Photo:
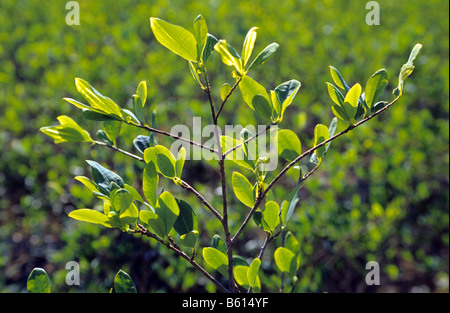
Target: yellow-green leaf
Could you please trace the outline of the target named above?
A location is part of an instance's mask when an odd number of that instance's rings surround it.
[[[249,207],[253,207],[255,201],[254,198],[253,191],[253,187],[252,185],[245,176],[237,172],[233,172],[232,177],[232,184],[234,192],[237,198],[245,205]]]
[[[67,116],[64,115],[57,117],[57,118],[61,125],[53,126],[49,126],[40,128],[40,131],[52,138],[56,144],[64,142],[82,142],[84,141],[89,142],[93,142],[92,138],[91,138],[89,133],[78,125],[74,120]]]
[[[159,43],[167,48],[174,53],[189,61],[197,62],[197,42],[193,34],[184,28],[180,26],[172,24],[158,18],[151,17],[150,22],[151,28],[156,38]]]
[[[254,48],[254,44],[256,40],[257,34],[256,30],[259,29],[256,27],[252,27],[248,32],[244,41],[243,47],[242,50],[242,57],[244,65],[244,67],[247,63],[251,55]]]

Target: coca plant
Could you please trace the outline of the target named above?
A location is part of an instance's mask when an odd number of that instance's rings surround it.
[[[282,245],[274,250],[273,259],[281,274],[282,280],[287,276],[295,286],[299,264],[299,243],[289,228],[289,221],[299,200],[298,192],[303,183],[320,167],[332,141],[383,113],[401,98],[404,92],[404,82],[414,69],[413,62],[421,47],[420,43],[414,47],[406,64],[401,68],[393,99],[385,101],[380,99],[388,82],[388,72],[382,68],[370,76],[364,87],[359,83],[349,86],[336,68],[330,66],[332,83],[326,83],[331,102],[331,110],[335,116],[329,126],[318,124],[314,130],[314,146],[304,150],[298,137],[292,130],[282,128],[283,118],[301,87],[301,83],[295,79],[282,83],[269,91],[250,76],[252,70],[268,61],[280,46],[273,42],[257,54],[253,53],[257,32],[256,27],[250,29],[245,38],[240,53],[223,39],[219,40],[209,32],[204,18],[200,15],[193,21],[193,32],[155,17],[150,18],[150,26],[157,41],[172,52],[186,60],[195,84],[206,94],[205,110],[210,111],[214,137],[205,144],[156,127],[156,104],[151,116],[147,116],[147,85],[145,81],[140,82],[133,96],[133,110],[121,107],[111,99],[103,95],[82,78],[75,78],[75,87],[87,103],[69,98],[63,99],[80,109],[84,118],[101,122],[95,139],[69,116],[58,116],[59,125],[40,128],[42,132],[54,139],[55,143],[70,142],[85,142],[107,148],[126,155],[133,161],[146,163],[142,173],[136,173],[142,180],[142,190],[137,190],[115,173],[93,160],[86,161],[92,170],[92,177],[79,176],[74,177],[103,202],[103,211],[83,208],[72,211],[69,216],[77,220],[101,225],[107,228],[117,228],[124,232],[141,234],[153,239],[187,261],[223,292],[261,291],[261,263],[267,245],[282,234]],[[221,206],[216,208],[200,193],[189,184],[189,178],[181,179],[185,162],[191,155],[185,147],[192,147],[214,156],[202,162],[218,162],[219,171]],[[239,87],[242,98],[242,110],[252,110],[266,120],[266,127],[254,133],[245,128],[235,137],[223,135],[220,117],[228,101]],[[168,189],[161,191],[158,187],[159,179],[167,179],[196,196],[201,204],[222,225],[222,233],[212,236],[210,246],[200,247],[198,222],[194,208],[199,205],[176,197]],[[222,62],[231,69],[233,84],[224,83],[217,93],[213,93],[208,76],[208,59],[213,52],[219,54]],[[258,227],[266,236],[258,255],[235,256],[234,252],[243,230]],[[295,166],[300,172],[298,182],[286,199],[277,199],[270,191],[284,174]],[[133,125],[146,133],[131,140],[140,154],[132,153],[117,146],[117,139],[123,124]],[[230,229],[230,203],[237,202],[248,208],[245,218],[232,224],[239,225],[233,233]],[[157,135],[174,138],[181,148],[175,151],[157,143]],[[276,148],[275,153],[262,152],[256,147],[266,144],[266,133]],[[288,163],[280,170],[270,166],[280,158]],[[309,166],[299,166],[299,161],[309,157]],[[346,124],[343,131],[336,133],[338,123]],[[231,169],[240,169],[232,172],[230,182],[226,174]],[[217,275],[222,275],[227,279],[219,279]]]

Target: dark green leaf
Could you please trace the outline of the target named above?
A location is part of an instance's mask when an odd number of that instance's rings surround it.
[[[196,226],[197,222],[195,213],[192,207],[186,202],[185,201],[180,199],[176,199],[179,209],[179,214],[177,220],[175,221],[174,228],[180,236],[181,235],[186,234],[192,231]]]
[[[129,275],[125,272],[123,270],[119,270],[114,279],[114,291],[117,293],[137,293],[136,287],[133,281]]]
[[[51,292],[50,287],[50,281],[48,276],[45,270],[41,268],[34,268],[28,277],[27,282],[27,292],[30,293],[49,293]]]
[[[110,182],[114,182],[122,188],[124,188],[124,184],[123,180],[120,176],[113,172],[105,168],[98,163],[90,160],[85,160],[92,168],[92,172],[93,178],[95,182],[99,188],[98,188],[101,192],[107,196],[109,196],[110,192]]]

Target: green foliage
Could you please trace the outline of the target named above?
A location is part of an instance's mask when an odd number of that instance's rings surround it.
[[[50,287],[50,281],[48,276],[45,270],[41,268],[34,268],[28,277],[27,284],[27,292],[30,293],[49,293],[51,292]]]
[[[271,86],[278,79],[300,78],[303,84],[302,93],[287,110],[282,126],[297,133],[305,151],[313,146],[314,128],[317,123],[329,124],[328,96],[323,83],[327,78],[326,66],[332,60],[350,84],[367,81],[367,75],[379,68],[400,68],[401,57],[410,52],[412,40],[420,40],[426,48],[416,62],[415,77],[404,86],[405,97],[379,120],[375,119],[340,141],[335,142],[317,176],[312,177],[301,189],[301,209],[293,211],[289,224],[302,244],[298,291],[341,291],[368,290],[352,266],[363,268],[366,260],[382,258],[399,268],[398,278],[383,276],[383,288],[406,291],[416,284],[425,284],[433,291],[446,289],[436,282],[448,277],[448,192],[448,144],[448,35],[447,2],[431,3],[419,1],[382,2],[382,26],[369,27],[362,22],[366,12],[358,2],[300,3],[295,1],[254,3],[229,1],[168,5],[159,1],[148,3],[123,2],[112,7],[106,2],[96,2],[83,9],[80,28],[64,25],[61,7],[52,4],[45,8],[33,1],[24,1],[19,12],[15,1],[2,1],[1,20],[2,30],[0,56],[3,66],[0,75],[0,92],[3,96],[0,142],[2,146],[0,172],[2,214],[1,250],[10,251],[0,257],[0,291],[21,291],[27,275],[18,269],[39,265],[42,259],[55,265],[52,282],[67,292],[73,289],[63,284],[67,259],[79,258],[91,279],[83,282],[82,291],[98,291],[101,286],[112,286],[111,273],[117,271],[125,258],[137,260],[132,275],[151,275],[152,279],[142,284],[140,291],[215,291],[213,284],[204,285],[185,260],[172,258],[166,248],[88,223],[78,223],[66,215],[76,207],[90,207],[102,213],[103,208],[82,185],[69,177],[91,177],[88,167],[80,165],[80,159],[93,159],[118,173],[141,192],[143,163],[131,166],[126,156],[87,144],[51,146],[49,138],[35,132],[43,125],[52,125],[58,115],[69,115],[93,136],[103,123],[82,118],[94,112],[90,109],[79,113],[57,100],[74,93],[72,77],[83,77],[125,109],[132,110],[142,125],[131,97],[141,80],[149,81],[148,102],[142,109],[148,123],[151,111],[157,103],[159,128],[169,130],[174,121],[189,124],[192,116],[209,117],[207,110],[194,88],[190,76],[179,74],[186,69],[184,61],[156,44],[148,24],[148,12],[154,12],[166,20],[185,25],[200,11],[207,18],[211,31],[227,38],[230,43],[242,41],[251,27],[259,25],[254,51],[261,51],[264,42],[278,41],[283,45],[264,67],[253,67],[250,75],[263,86]],[[198,168],[197,163],[186,161],[183,174],[190,184],[206,195],[213,206],[221,206],[212,177],[217,174],[215,166]],[[157,194],[164,189],[189,202],[195,210],[202,228],[199,244],[203,246],[207,237],[220,232],[217,221],[212,221],[197,199],[180,188],[169,189],[170,180],[160,180]],[[222,114],[227,121],[244,125],[260,123],[260,118],[237,97],[231,97]],[[298,180],[300,171],[306,173],[311,165],[303,163],[290,169],[285,178],[267,195],[281,204]],[[121,134],[115,144],[133,152],[132,138],[140,135],[149,138],[155,135],[122,123]],[[216,53],[210,53],[208,70],[214,83],[229,81],[229,73],[216,65],[221,59]],[[274,291],[278,275],[265,270],[261,278],[264,291]],[[392,87],[388,85],[368,114],[372,114],[382,108]],[[229,200],[236,208],[229,219],[243,220],[242,203],[237,200]],[[255,253],[249,246],[237,245],[236,253],[253,258]],[[140,262],[143,253],[148,258],[156,254],[161,262]],[[250,169],[228,165],[253,179]],[[157,135],[159,144],[170,145],[170,139]],[[240,242],[250,239],[253,231],[243,233]],[[212,35],[208,34],[207,44],[214,52]],[[318,256],[329,261],[317,267]],[[268,246],[268,251],[280,243],[275,241]],[[112,119],[102,113],[95,118]],[[339,120],[338,132],[345,124]],[[343,258],[332,258],[338,252]]]

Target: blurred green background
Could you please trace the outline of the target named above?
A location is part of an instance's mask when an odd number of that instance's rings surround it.
[[[94,135],[99,125],[81,118],[79,110],[62,100],[64,96],[82,100],[74,87],[74,77],[81,77],[124,107],[131,108],[131,96],[142,79],[149,84],[149,110],[157,109],[159,128],[169,131],[174,123],[192,125],[192,116],[201,116],[205,124],[209,122],[208,103],[190,75],[186,62],[157,43],[149,28],[149,16],[159,17],[192,30],[192,22],[199,13],[206,18],[210,33],[225,39],[239,50],[248,29],[259,26],[256,52],[275,40],[281,47],[270,61],[254,70],[251,75],[269,89],[293,77],[302,82],[302,87],[280,127],[294,130],[302,141],[304,149],[311,147],[314,127],[318,123],[329,124],[333,116],[325,82],[330,80],[328,65],[336,66],[350,85],[359,82],[364,86],[369,76],[379,68],[387,68],[391,81],[383,98],[391,100],[401,65],[405,63],[414,44],[421,42],[424,47],[415,63],[416,69],[406,83],[405,96],[389,111],[333,143],[324,163],[301,191],[301,202],[289,225],[301,245],[301,264],[296,292],[448,292],[449,276],[449,2],[445,0],[378,0],[381,11],[381,26],[370,26],[365,23],[366,1],[301,0],[233,1],[229,0],[179,1],[146,0],[108,1],[80,1],[80,26],[66,26],[66,1],[0,0],[0,292],[23,292],[28,274],[36,266],[45,268],[51,278],[52,290],[63,292],[108,292],[117,269],[122,268],[132,276],[140,292],[210,292],[216,289],[188,265],[152,241],[70,219],[67,215],[72,209],[101,205],[73,177],[77,175],[91,176],[85,159],[94,159],[120,174],[128,183],[140,186],[142,165],[124,156],[86,144],[53,144],[52,140],[38,131],[39,127],[57,124],[56,117],[63,114],[71,116]],[[190,160],[186,165],[185,179],[219,206],[221,197],[214,196],[218,178],[217,166]],[[161,179],[161,184],[192,204],[199,216],[202,246],[207,246],[212,235],[220,230],[218,223],[212,220],[197,199]],[[223,123],[244,125],[264,123],[241,101],[238,91],[227,105],[222,115]],[[273,249],[280,241],[267,248],[261,274],[263,292],[277,292],[281,276],[273,262]],[[249,258],[255,258],[265,236],[253,228],[244,233],[238,245],[238,253]],[[222,64],[217,54],[209,59],[210,78],[218,99],[220,86],[225,82],[232,83],[231,70]],[[80,262],[81,286],[67,286],[65,264],[72,260]],[[365,264],[369,261],[380,262],[381,286],[367,286]],[[136,153],[131,140],[141,132],[124,125],[118,146]],[[296,176],[284,178],[275,190],[275,197],[280,203],[295,183]],[[231,201],[234,232],[247,211],[235,201]],[[170,144],[170,139],[158,137],[159,143]]]

